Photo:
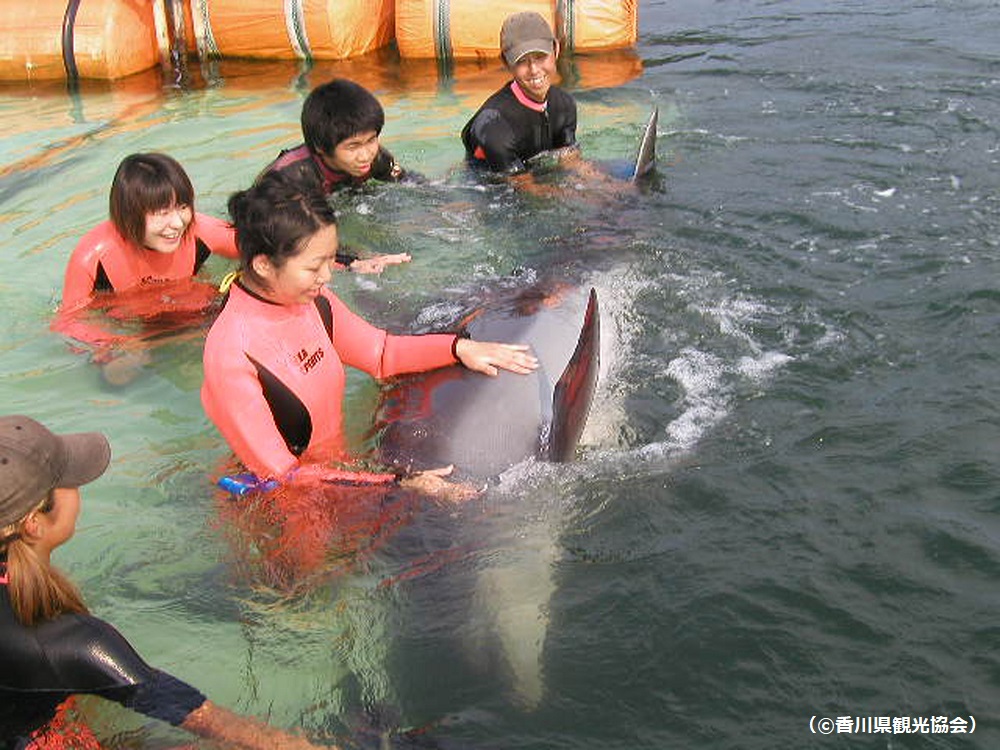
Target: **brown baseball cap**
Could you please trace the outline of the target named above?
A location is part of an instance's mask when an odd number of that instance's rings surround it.
[[[509,65],[513,65],[522,57],[531,52],[553,53],[555,49],[555,37],[547,20],[537,12],[527,11],[509,15],[503,23],[500,34],[500,45],[504,60]]]
[[[38,422],[26,416],[0,416],[0,528],[16,522],[29,514],[53,488],[75,488],[91,482],[103,474],[110,461],[110,446],[105,436],[98,432],[57,435]]]

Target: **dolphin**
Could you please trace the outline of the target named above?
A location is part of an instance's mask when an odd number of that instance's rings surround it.
[[[456,476],[466,481],[489,479],[528,459],[566,462],[573,458],[593,400],[600,366],[600,317],[597,292],[563,283],[525,290],[511,298],[485,306],[462,322],[464,329],[477,339],[529,343],[540,362],[538,370],[528,376],[502,372],[494,379],[456,367],[401,379],[387,390],[378,416],[383,460],[411,471],[453,464]],[[559,553],[557,523],[531,523],[500,543],[502,551],[477,573],[471,604],[497,643],[518,704],[527,709],[537,708],[544,695],[542,655],[548,624],[549,601],[555,589],[554,570]],[[469,652],[480,658],[490,644],[474,643]],[[475,534],[487,533],[481,522]]]
[[[503,372],[493,379],[457,366],[397,379],[383,390],[375,425],[381,460],[401,470],[416,471],[454,465],[454,479],[478,484],[500,476],[528,460],[563,462],[573,460],[590,411],[600,371],[601,326],[597,292],[580,282],[581,264],[590,274],[595,264],[581,262],[579,247],[555,264],[551,262],[539,282],[513,293],[501,291],[462,320],[459,327],[476,339],[528,343],[540,361],[539,370],[527,376]],[[558,511],[526,519],[507,509],[486,520],[479,517],[472,537],[490,535],[490,553],[476,565],[470,608],[476,615],[467,646],[474,659],[490,668],[497,663],[492,657],[498,652],[517,703],[529,710],[539,707],[545,695],[543,655],[548,626],[549,604],[556,587],[554,574],[560,553]],[[634,157],[608,173],[640,186],[655,173],[658,108],[651,109]],[[559,163],[561,150],[533,157],[533,169]],[[468,547],[449,538],[450,550]],[[468,590],[452,581],[451,593]]]
[[[600,368],[600,318],[596,291],[583,292],[564,284],[520,291],[513,299],[495,302],[476,311],[461,322],[461,329],[476,339],[528,343],[541,363],[537,371],[526,376],[503,372],[492,378],[455,366],[396,380],[384,394],[377,419],[382,459],[399,468],[414,471],[453,464],[459,477],[490,478],[529,458],[565,462],[573,457],[591,406]]]

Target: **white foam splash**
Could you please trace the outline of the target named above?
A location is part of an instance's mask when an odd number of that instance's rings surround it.
[[[624,390],[613,386],[624,378],[623,370],[631,360],[630,352],[634,349],[634,340],[643,333],[641,324],[631,313],[637,295],[653,283],[648,277],[640,277],[630,266],[610,271],[590,279],[590,284],[596,289],[601,308],[601,366],[594,401],[580,443],[589,446],[613,444],[621,425],[627,421]]]
[[[753,322],[775,316],[775,311],[764,302],[742,295],[713,300],[710,304],[692,303],[692,309],[714,321],[718,331],[747,353],[730,358],[692,346],[683,347],[666,366],[665,374],[674,380],[682,390],[681,414],[665,426],[666,440],[646,446],[638,453],[647,457],[690,453],[702,438],[724,420],[731,411],[740,381],[749,381],[759,386],[793,358],[783,352],[766,349],[753,337]]]
[[[420,330],[431,329],[453,324],[456,319],[465,311],[462,305],[456,302],[443,301],[428,305],[418,312],[415,326]]]
[[[757,357],[744,356],[738,360],[736,371],[741,374],[758,383],[767,379],[773,372],[792,360],[792,356],[777,352],[765,352]]]
[[[685,391],[684,399],[686,406],[682,414],[667,425],[666,430],[673,447],[680,450],[690,450],[706,432],[717,424],[727,414],[731,396],[723,381],[724,366],[721,360],[713,354],[686,347],[668,364],[666,371]]]

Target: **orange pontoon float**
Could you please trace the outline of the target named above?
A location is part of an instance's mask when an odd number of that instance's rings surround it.
[[[83,78],[116,79],[153,67],[160,59],[158,33],[166,33],[165,16],[157,20],[154,5],[147,0],[102,0],[95,2],[84,0],[7,0],[0,4],[0,80],[36,81]]]
[[[66,79],[119,79],[161,64],[167,71],[189,53],[204,61],[215,58],[338,60],[356,57],[396,42],[401,58],[472,59],[497,59],[499,54],[499,28],[505,16],[513,12],[533,9],[549,19],[567,52],[626,49],[637,42],[637,0],[502,0],[484,3],[477,0],[3,0],[0,4],[0,80],[25,82]]]

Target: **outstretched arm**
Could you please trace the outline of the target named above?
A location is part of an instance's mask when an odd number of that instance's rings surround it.
[[[320,746],[312,743],[302,736],[285,732],[254,718],[235,713],[206,700],[201,707],[190,713],[180,727],[202,737],[222,743],[227,747],[239,748],[243,750],[319,750]]]
[[[197,212],[193,228],[198,238],[204,241],[212,253],[231,259],[239,259],[239,253],[235,238],[235,230],[230,223],[221,219]]]
[[[348,267],[351,272],[366,274],[379,274],[388,266],[406,263],[411,261],[411,257],[409,253],[398,253],[396,254],[384,254],[378,255],[368,258],[358,258],[352,261]]]
[[[536,197],[550,199],[570,196],[574,201],[583,201],[592,205],[600,205],[622,200],[627,195],[636,191],[636,187],[632,182],[614,177],[583,157],[576,145],[544,153],[545,158],[559,165],[561,172],[555,180],[551,175],[545,180],[538,180],[534,171],[525,171],[511,177],[510,181],[518,189]]]

